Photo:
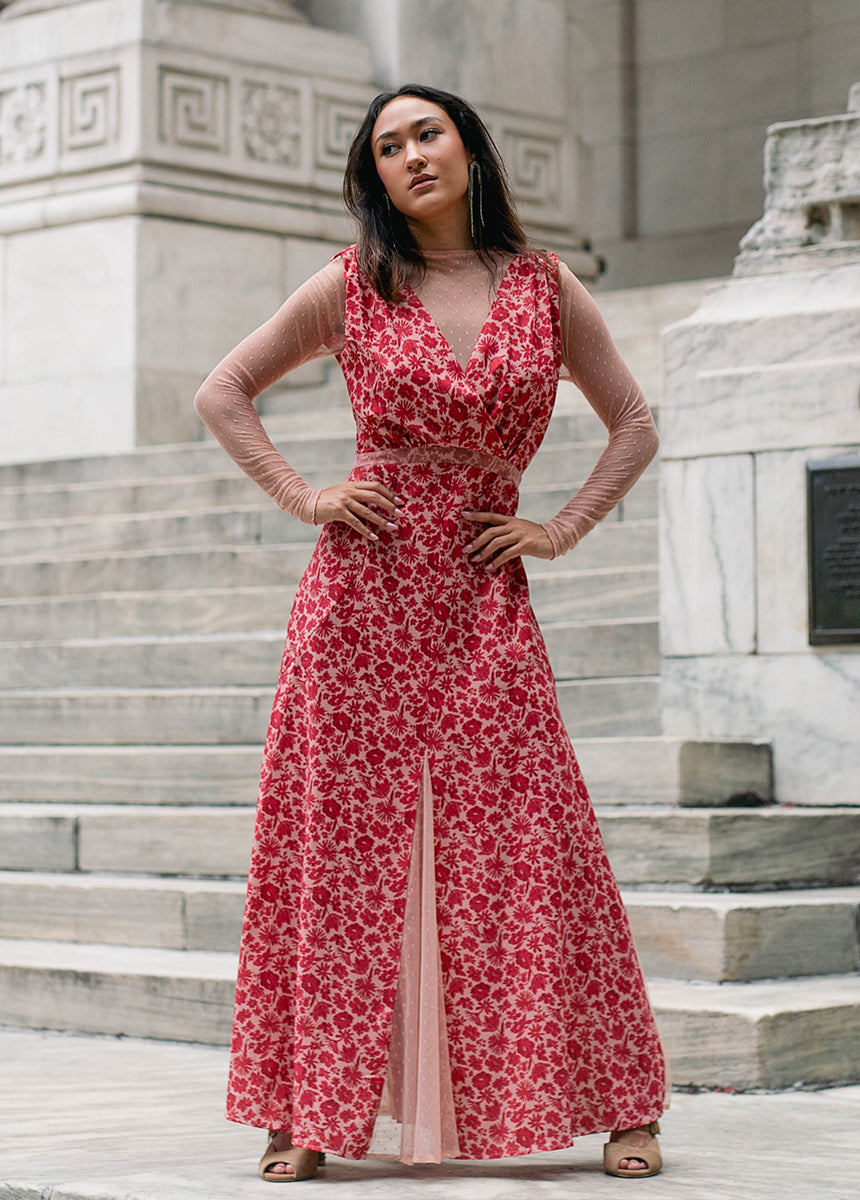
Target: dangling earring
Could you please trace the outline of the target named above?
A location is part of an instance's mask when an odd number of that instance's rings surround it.
[[[468,174],[468,195],[470,230],[473,243],[477,248],[483,244],[483,234],[484,222],[482,202],[482,175],[480,165],[476,158],[469,163]]]

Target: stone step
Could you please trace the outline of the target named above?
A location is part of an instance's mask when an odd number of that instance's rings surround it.
[[[0,691],[0,727],[5,744],[24,746],[40,742],[55,745],[101,744],[110,745],[263,745],[274,695],[274,677],[269,686],[131,688],[47,691]]]
[[[282,422],[286,428],[294,428],[289,422],[300,421],[304,418],[317,416],[322,410],[331,416],[352,421],[351,407],[345,381],[333,360],[314,360],[283,377],[260,395],[254,403],[269,430],[277,422]],[[321,380],[312,388],[308,386],[310,379],[301,380],[302,375],[310,375]]]
[[[187,637],[149,637],[70,639],[62,642],[0,643],[0,678],[6,688],[21,689],[26,682],[33,689],[50,689],[53,681],[62,680],[66,688],[74,691],[100,687],[124,689],[267,687],[273,689],[283,651],[284,630]],[[145,742],[158,740],[156,736],[147,736],[143,729],[139,732]]]
[[[261,492],[258,499],[252,496],[248,504],[219,507],[196,507],[188,511],[157,510],[154,503],[144,511],[124,512],[111,507],[96,515],[0,521],[0,559],[39,555],[105,553],[186,546],[246,544],[315,540],[320,529],[300,522],[277,509]],[[580,486],[574,482],[557,487],[542,487],[524,491],[519,515],[542,522],[556,514]],[[650,478],[640,481],[641,498],[636,499],[636,519],[657,518],[656,479]],[[629,511],[620,505],[610,520],[623,520]],[[633,492],[621,505],[634,504]]]
[[[99,518],[107,514],[137,514],[151,512],[163,513],[176,509],[184,510],[222,508],[252,505],[258,501],[262,508],[266,503],[265,494],[247,477],[236,469],[224,474],[206,474],[138,480],[27,485],[0,489],[0,512],[3,522],[36,522],[44,519],[67,520],[77,518]]]
[[[722,982],[854,972],[860,965],[858,934],[860,888],[837,888],[762,894],[695,894],[625,891],[624,898],[643,968],[649,976]],[[25,938],[213,951],[238,949],[246,888],[242,880],[163,879],[150,875],[0,871],[0,938]]]
[[[651,981],[648,987],[664,1046],[671,1065],[673,1085],[743,1090],[825,1085],[860,1081],[860,976],[838,975],[806,979],[729,983]]]
[[[604,679],[557,680],[557,691],[562,715],[575,745],[584,737],[655,735],[661,733],[660,692],[660,680],[658,676],[639,676]]]
[[[137,479],[223,470],[228,457],[201,422],[199,441],[139,448],[122,454],[106,454],[0,464],[0,489],[28,484]],[[347,408],[342,378],[333,377],[326,384],[309,387],[286,386],[270,390],[260,398],[260,410],[273,441],[283,450],[291,449],[290,461],[300,469],[313,464],[314,449],[311,443],[327,437],[354,442],[354,429],[351,419],[344,423]],[[606,443],[606,429],[588,405],[567,382],[560,386],[555,409],[544,444],[560,441]]]
[[[245,881],[238,880],[163,879],[152,876],[81,873],[0,872],[0,939],[21,937],[79,943],[106,943],[111,945],[172,948],[181,950],[234,951],[238,948],[245,897]]]
[[[265,686],[117,688],[0,690],[0,726],[5,745],[24,746],[35,743],[54,745],[172,745],[263,744],[273,700],[277,664],[274,659],[273,677]],[[563,681],[558,684],[562,713],[570,728],[577,731],[578,737],[621,734],[625,725],[630,735],[640,734],[647,723],[658,733],[658,678],[648,676],[596,681]]]
[[[89,526],[91,543],[96,549],[118,535],[112,530],[128,517],[133,532],[136,519],[155,516],[161,523],[171,513],[187,517],[193,514],[252,509],[262,513],[277,512],[271,500],[245,475],[233,474],[203,475],[145,481],[10,488],[0,490],[0,557],[14,556],[20,544],[28,554],[57,544],[68,548],[82,544]],[[527,481],[521,487],[518,514],[532,520],[546,520],[553,516],[581,486],[579,481],[563,481],[550,486]],[[658,475],[646,473],[607,519],[655,519],[658,507]],[[304,476],[311,485],[323,487],[332,482],[331,470],[309,469]]]
[[[17,463],[0,463],[0,488],[116,481],[146,481],[150,479],[229,472],[231,460],[222,447],[212,439],[203,440],[201,427],[201,441],[145,447],[122,453]],[[352,462],[354,451],[354,435],[337,432],[330,435],[318,428],[311,433],[294,435],[277,443],[282,452],[288,451],[289,461],[300,471],[315,467]]]
[[[597,808],[597,815],[608,855],[619,880],[627,886],[682,885],[705,889],[717,888],[739,890],[860,885],[860,808],[827,809],[774,805],[752,808]]]
[[[254,807],[169,806],[44,804],[0,804],[0,870],[103,872],[213,878],[242,877],[247,875],[255,815]]]
[[[127,636],[144,632],[153,635],[247,632],[263,629],[285,629],[296,587],[280,586],[171,589],[100,593],[76,596],[51,596],[0,600],[0,640],[28,641]],[[656,616],[658,601],[657,567],[608,568],[589,570],[540,570],[544,564],[534,560],[527,565],[532,606],[539,620],[551,621]],[[573,554],[564,563],[574,563]]]
[[[56,556],[52,558],[26,557],[0,562],[0,591],[8,597],[61,596],[122,591],[156,591],[163,587],[176,590],[235,585],[239,581],[253,579],[255,583],[272,585],[298,582],[312,552],[311,543],[286,542],[276,546],[229,546],[204,549],[133,552],[99,556]]]
[[[808,980],[763,981],[743,984],[670,981],[651,981],[651,998],[676,1085],[734,1088],[738,1090],[854,1081],[860,1078],[860,977],[826,976]],[[237,957],[229,953],[7,939],[0,941],[0,1022],[17,1026],[226,1044],[230,1031]]]
[[[136,481],[144,482],[150,479],[231,473],[229,455],[216,441],[207,440],[166,446],[146,447],[122,454],[20,463],[0,464],[0,489],[70,484]],[[331,432],[317,427],[308,432],[273,438],[274,444],[301,474],[313,469],[326,469],[333,474],[332,482],[348,473],[355,455],[355,431],[336,426]],[[561,482],[586,476],[606,446],[606,437],[590,441],[562,441],[554,431],[548,435],[525,474],[530,484]]]
[[[542,630],[555,676],[559,681],[603,677],[654,676],[660,672],[659,623],[655,618],[620,619],[580,622],[559,622],[543,623]]]
[[[639,955],[647,976],[721,982],[851,973],[860,969],[860,887],[836,889],[795,890],[778,893],[696,893],[625,891],[624,897]]]
[[[55,713],[59,720],[75,720],[73,709],[79,709],[81,720],[88,720],[84,713],[108,709],[111,695],[77,695],[79,691],[99,689],[148,690],[166,688],[271,688],[275,685],[284,647],[284,631],[261,630],[244,634],[200,634],[192,636],[67,638],[64,642],[0,642],[0,727],[6,740],[31,740],[37,735],[39,723]],[[559,622],[542,626],[555,674],[561,679],[653,675],[661,668],[657,650],[657,622],[645,618],[628,622]],[[156,727],[139,727],[138,739],[157,743]],[[63,693],[54,700],[41,692],[52,689],[60,679]],[[155,696],[149,705],[162,703],[161,697]],[[181,705],[181,695],[172,703]]]
[[[50,745],[0,746],[0,801],[90,802],[95,803],[242,805],[255,801],[261,757],[260,745],[227,745]],[[769,744],[720,741],[696,741],[658,737],[577,738],[576,751],[594,804],[686,804],[719,805],[738,795],[770,796],[772,767]]]
[[[313,549],[309,542],[285,541],[279,544],[222,546],[91,555],[20,556],[0,562],[0,592],[6,597],[68,596],[106,592],[172,590],[237,586],[237,582],[253,580],[258,587],[297,583]],[[554,560],[540,562],[540,573],[632,567],[653,567],[657,560],[657,522],[653,520],[606,522],[589,534],[571,553]],[[285,515],[275,512],[275,516],[290,521]]]
[[[164,511],[177,508],[218,507],[233,504],[266,503],[259,489],[236,468],[224,451],[207,434],[207,440],[166,447],[144,448],[122,456],[121,471],[114,470],[116,455],[0,466],[0,521],[62,518],[123,512]],[[331,483],[331,466],[314,465],[313,439],[321,438],[324,445],[317,456],[321,465],[332,463],[330,440],[336,438],[344,451],[339,464],[346,467],[351,461],[354,427],[348,410],[304,405],[301,411],[265,421],[271,435],[286,452],[295,441],[294,459],[315,487]],[[537,485],[540,456],[553,446],[589,444],[592,458],[606,440],[606,429],[587,405],[585,411],[555,412],[537,460],[525,475],[524,492]],[[657,479],[657,463],[649,466],[645,479]],[[305,393],[300,389],[289,389],[289,394],[301,398]]]
[[[842,887],[860,884],[860,811],[856,809],[804,809],[774,805],[763,808],[596,808],[601,831],[615,874],[625,887],[746,890],[805,887]],[[198,806],[73,803],[0,803],[0,869],[11,870],[145,873],[213,877],[242,876],[247,872],[254,817],[253,799],[243,806],[213,806],[205,800]]]
[[[754,797],[761,801],[771,801],[773,793],[773,776],[771,746],[765,742],[712,739],[689,740],[659,735],[651,736],[574,737],[574,748],[594,804],[673,804],[718,806],[737,799]]]
[[[0,941],[0,1023],[20,1026],[220,1044],[229,1041],[237,962],[236,954],[67,942],[8,939]]]
[[[0,561],[23,557],[90,554],[108,555],[131,551],[156,551],[180,547],[280,544],[287,542],[315,542],[320,529],[298,521],[271,505],[266,508],[253,506],[171,513],[146,513],[73,518],[68,520],[46,520],[0,524]]]

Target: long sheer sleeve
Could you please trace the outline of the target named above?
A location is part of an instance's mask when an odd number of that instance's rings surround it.
[[[564,264],[559,264],[559,291],[563,363],[576,386],[580,389],[609,431],[608,444],[584,484],[558,514],[544,524],[557,556],[569,551],[601,520],[608,514],[630,489],[657,453],[658,436],[651,412],[640,390],[614,344],[597,305],[586,289]]]
[[[294,292],[271,318],[242,341],[213,370],[198,390],[194,403],[197,413],[235,462],[285,511],[306,523],[313,524],[320,490],[312,488],[287,462],[268,437],[254,405],[255,398],[287,372],[322,354],[339,352],[344,342],[345,285],[342,262],[335,259]]]

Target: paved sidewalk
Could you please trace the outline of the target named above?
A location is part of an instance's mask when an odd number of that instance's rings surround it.
[[[216,1047],[0,1029],[0,1181],[1,1200],[272,1200],[274,1186],[257,1179],[254,1167],[265,1142],[262,1132],[228,1123],[222,1114],[227,1051]],[[600,1169],[602,1135],[579,1139],[572,1150],[482,1163],[467,1162],[409,1168],[377,1159],[358,1163],[332,1158],[304,1193],[316,1200],[600,1200],[604,1197],[643,1195],[652,1200],[854,1200],[860,1192],[860,1086],[813,1092],[791,1092],[774,1095],[676,1094],[663,1123],[666,1166],[662,1175],[638,1183],[607,1178]]]

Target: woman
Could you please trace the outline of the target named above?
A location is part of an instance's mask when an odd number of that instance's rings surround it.
[[[551,559],[571,549],[623,496],[656,452],[654,421],[587,292],[555,257],[528,249],[493,142],[471,106],[446,92],[408,85],[375,98],[349,152],[344,197],[360,228],[360,243],[341,252],[216,367],[195,398],[198,412],[239,465],[293,516],[324,527],[295,599],[265,750],[238,979],[227,1116],[273,1131],[259,1171],[269,1181],[293,1181],[314,1175],[323,1150],[358,1159],[369,1152],[380,1112],[400,1122],[402,1162],[438,1162],[444,1157],[490,1158],[567,1147],[576,1135],[612,1130],[603,1165],[611,1174],[650,1175],[660,1168],[655,1122],[665,1104],[665,1064],[623,908],[558,706],[551,668],[531,609],[522,556]],[[286,371],[323,352],[339,356],[358,426],[356,464],[345,482],[315,491],[291,469],[264,434],[252,400]],[[563,365],[610,429],[609,444],[584,486],[554,519],[540,525],[516,516],[518,480],[544,437]]]

